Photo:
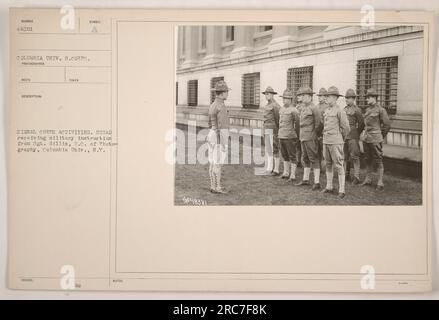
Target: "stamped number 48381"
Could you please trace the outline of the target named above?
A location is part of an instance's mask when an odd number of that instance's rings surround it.
[[[199,206],[207,205],[207,201],[206,200],[198,199],[187,197],[183,197],[182,200],[184,204],[198,205]]]

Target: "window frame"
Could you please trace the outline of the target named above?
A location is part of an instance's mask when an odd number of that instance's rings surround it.
[[[260,107],[260,72],[254,72],[250,73],[246,73],[242,75],[241,84],[241,103],[244,108],[252,109],[256,109]],[[249,84],[245,81],[254,81],[252,89],[248,88]],[[247,96],[249,93],[250,97]]]
[[[287,70],[287,82],[286,87],[292,91],[294,96],[293,103],[295,106],[297,103],[297,92],[299,88],[304,86],[308,86],[313,90],[313,84],[314,66],[304,66],[302,67],[292,67]],[[304,81],[307,77],[308,81]]]
[[[187,105],[190,106],[198,106],[198,79],[191,79],[193,80],[188,80],[187,85]],[[190,92],[195,89],[195,93]],[[193,102],[192,97],[196,97],[193,99],[195,99]],[[195,86],[194,88],[192,87]]]
[[[225,42],[234,42],[235,38],[235,27],[233,26],[226,26],[225,29]],[[229,29],[230,31],[230,39],[229,36]]]
[[[381,106],[385,108],[389,115],[394,115],[397,113],[398,77],[398,56],[391,56],[385,57],[357,60],[356,81],[356,90],[358,95],[357,104],[363,111],[367,106],[365,95],[369,88],[374,88],[379,94],[377,101]]]

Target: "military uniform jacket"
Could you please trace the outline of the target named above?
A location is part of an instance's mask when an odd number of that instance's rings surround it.
[[[319,110],[321,115],[323,115],[324,112],[328,106],[328,104],[326,103],[319,103],[317,106],[318,110]]]
[[[306,141],[313,140],[317,138],[321,131],[321,115],[317,107],[312,103],[307,105],[303,103],[300,108],[300,141]]]
[[[345,111],[341,109],[338,105],[330,106],[324,111],[323,119],[323,144],[343,144],[344,140],[347,136],[350,129],[348,120]]]
[[[323,116],[324,112],[329,105],[326,103],[319,103],[317,106],[318,109],[320,113],[321,117],[322,125],[321,125],[323,129]],[[322,139],[322,132],[320,132],[319,136],[319,140]]]
[[[273,101],[269,103],[265,106],[263,110],[264,124],[264,128],[269,129],[273,129],[276,133],[279,127],[279,111],[280,107],[278,103],[277,102],[273,100]]]
[[[229,129],[229,114],[228,110],[223,101],[217,100],[215,100],[212,104],[209,109],[208,120],[208,127],[214,130]]]
[[[298,112],[294,106],[290,105],[289,107],[282,106],[279,110],[279,125],[278,138],[285,139],[291,139],[298,138],[300,124],[300,120]]]
[[[345,112],[347,116],[350,127],[350,129],[349,133],[346,138],[347,139],[359,139],[360,134],[363,130],[365,125],[364,124],[364,120],[363,115],[360,109],[360,108],[355,105],[347,105],[344,109]]]
[[[367,143],[381,143],[384,139],[390,129],[390,121],[386,110],[376,103],[374,106],[369,106],[366,110],[364,117],[365,128],[364,141]]]

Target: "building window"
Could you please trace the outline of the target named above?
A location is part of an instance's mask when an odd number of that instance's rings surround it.
[[[234,41],[234,26],[227,26],[226,29],[226,42]]]
[[[202,26],[201,29],[201,49],[204,50],[206,49],[207,33],[207,28],[206,26]]]
[[[367,105],[365,95],[367,90],[372,87],[376,89],[379,95],[378,98],[378,103],[387,110],[388,114],[395,115],[397,108],[397,94],[398,72],[398,57],[388,57],[384,58],[361,60],[357,61],[357,94],[359,95],[357,103],[363,110]]]
[[[197,106],[198,104],[198,80],[190,80],[188,81],[187,90],[187,98],[188,106]]]
[[[258,26],[258,32],[262,32],[272,30],[273,28],[273,26]]]
[[[176,94],[175,92],[176,96],[175,101],[176,105],[178,105],[178,82],[176,82]]]
[[[210,84],[210,88],[213,89],[218,81],[220,81],[224,80],[224,77],[213,77],[215,78],[211,78]],[[211,91],[210,98],[210,102],[213,103],[215,99],[215,93],[212,89]]]
[[[243,107],[246,108],[258,108],[260,103],[260,73],[259,72],[255,73],[250,73],[242,75],[242,94],[241,98]]]
[[[294,99],[294,104],[297,104],[297,99],[296,94],[299,88],[305,86],[313,88],[313,66],[305,66],[307,67],[290,68],[287,72],[287,88],[293,91]]]

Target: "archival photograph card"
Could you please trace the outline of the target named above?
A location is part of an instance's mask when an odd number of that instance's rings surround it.
[[[273,292],[420,292],[431,291],[432,135],[433,14],[427,12],[363,11],[82,9],[66,6],[59,8],[14,8],[10,10],[10,84],[8,114],[8,279],[10,288],[32,290],[97,290]]]

